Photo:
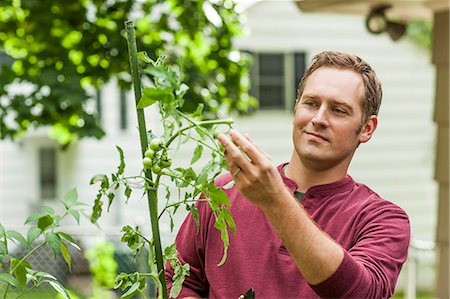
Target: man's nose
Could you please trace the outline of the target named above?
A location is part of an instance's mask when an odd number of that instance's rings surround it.
[[[314,115],[313,119],[312,117],[312,122],[314,126],[327,127],[329,123],[328,122],[328,117],[326,109],[323,106],[319,108]]]

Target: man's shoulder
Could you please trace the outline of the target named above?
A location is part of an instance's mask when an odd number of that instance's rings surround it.
[[[394,202],[387,198],[383,197],[367,185],[357,182],[356,185],[355,195],[358,199],[362,201],[368,206],[372,209],[376,208],[381,209],[386,209],[384,210],[406,215],[404,209]]]

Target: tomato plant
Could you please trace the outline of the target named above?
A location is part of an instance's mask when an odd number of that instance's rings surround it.
[[[13,298],[7,296],[12,288],[18,291],[17,298],[29,293],[36,288],[44,284],[48,284],[65,298],[69,299],[70,297],[67,291],[55,277],[48,273],[34,269],[27,261],[34,254],[42,247],[48,245],[54,253],[55,257],[59,254],[62,255],[70,270],[72,262],[68,248],[68,244],[80,250],[72,236],[60,230],[60,223],[68,217],[72,217],[79,223],[81,214],[89,218],[84,208],[85,204],[79,201],[76,189],[71,189],[65,194],[64,198],[60,201],[64,206],[64,213],[61,215],[57,214],[54,209],[48,206],[41,206],[39,211],[28,217],[25,223],[29,228],[25,236],[14,230],[6,230],[0,223],[0,263],[2,266],[2,270],[0,274],[0,283],[6,284],[2,298]],[[21,258],[15,257],[13,253],[9,251],[10,242],[18,243],[27,250],[27,254]]]
[[[103,200],[107,199],[109,208],[115,197],[114,190],[123,184],[127,202],[136,186],[132,181],[141,180],[147,197],[152,228],[152,239],[147,238],[137,227],[124,226],[122,239],[135,253],[143,249],[148,250],[150,273],[121,273],[117,278],[115,287],[125,291],[124,298],[128,298],[138,293],[142,294],[146,286],[146,276],[154,279],[159,289],[158,296],[162,298],[168,298],[164,274],[164,262],[169,261],[175,271],[175,277],[170,296],[175,297],[179,294],[185,276],[189,274],[189,265],[179,262],[175,244],[163,250],[160,239],[159,220],[164,213],[169,216],[173,230],[173,215],[182,204],[187,208],[198,222],[198,212],[194,202],[201,200],[207,201],[216,219],[215,226],[220,231],[224,246],[223,257],[219,264],[225,263],[229,241],[228,228],[235,232],[235,223],[226,207],[231,204],[224,191],[214,184],[214,179],[222,172],[226,165],[221,146],[214,136],[219,127],[229,128],[234,122],[230,119],[203,120],[202,114],[203,107],[201,103],[190,115],[180,110],[185,102],[184,96],[190,87],[182,81],[182,72],[177,66],[167,64],[163,56],[154,61],[144,52],[137,53],[133,22],[126,22],[131,69],[136,101],[136,107],[141,146],[143,169],[139,175],[129,176],[124,175],[125,166],[124,153],[118,146],[120,162],[117,172],[110,175],[98,174],[92,178],[91,185],[100,181],[100,186],[93,209],[91,220],[95,223],[102,214]],[[196,145],[188,167],[176,166],[169,153],[173,150],[173,143],[181,144],[192,140]],[[157,105],[162,118],[163,133],[159,136],[154,135],[154,130],[147,130],[143,110],[151,105]],[[206,152],[210,153],[208,161],[199,171],[192,167]],[[152,82],[148,86],[141,88],[140,72],[151,76]],[[159,193],[164,193],[166,200],[165,207],[158,213]],[[172,186],[180,190],[178,198],[174,201],[170,191]],[[162,177],[167,177],[172,184],[163,183]]]

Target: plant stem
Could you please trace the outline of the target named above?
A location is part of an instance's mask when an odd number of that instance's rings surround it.
[[[131,73],[133,80],[136,107],[139,131],[141,146],[142,158],[148,146],[147,133],[143,109],[138,109],[137,105],[141,97],[141,84],[138,66],[136,41],[134,27],[134,23],[131,21],[126,21],[125,26],[127,33],[127,38],[129,53]],[[164,299],[168,298],[164,270],[163,255],[160,234],[158,216],[158,207],[157,190],[147,190],[147,200],[149,209],[156,260],[159,276],[161,286],[159,292]],[[145,176],[150,180],[152,180],[151,170],[145,170]]]
[[[197,122],[197,123],[191,120],[183,114],[181,112],[180,116],[181,115],[188,120],[191,124],[181,128],[166,141],[165,147],[168,147],[179,135],[185,131],[194,127],[197,127],[203,129],[201,126],[207,125],[218,124],[226,124],[231,125],[234,121],[231,119],[226,119],[220,120],[222,119],[216,120],[209,120]]]

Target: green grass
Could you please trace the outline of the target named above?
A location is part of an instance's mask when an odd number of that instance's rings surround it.
[[[435,297],[433,296],[432,292],[422,291],[418,290],[416,294],[416,299],[434,299]],[[401,299],[405,298],[405,294],[403,292],[400,292],[396,293],[390,298],[395,299]]]

